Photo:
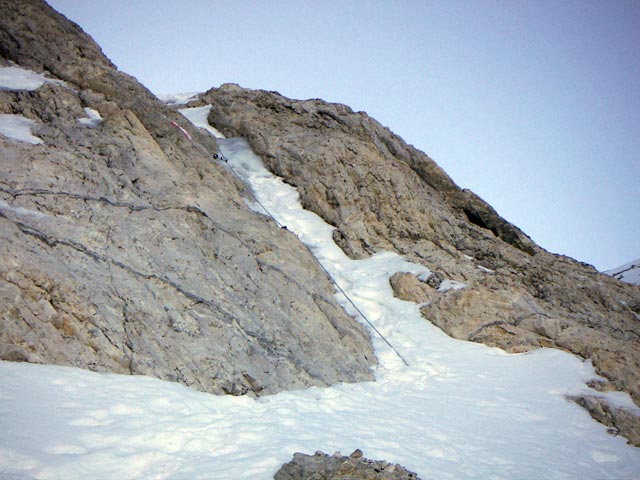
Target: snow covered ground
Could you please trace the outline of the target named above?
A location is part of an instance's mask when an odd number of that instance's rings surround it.
[[[75,479],[268,479],[298,451],[309,453],[317,451],[349,453],[358,447],[369,457],[400,463],[425,479],[552,479],[640,479],[640,450],[613,436],[565,396],[588,390],[584,382],[596,377],[591,364],[558,350],[544,349],[527,354],[510,355],[498,349],[452,339],[421,317],[418,305],[395,299],[387,280],[395,271],[409,271],[422,276],[430,274],[426,268],[408,263],[394,253],[380,253],[367,260],[350,260],[331,240],[331,228],[313,213],[302,210],[295,190],[270,174],[241,138],[219,141],[230,168],[251,185],[258,201],[251,207],[261,212],[260,203],[281,223],[297,234],[365,314],[409,363],[409,367],[377,336],[372,337],[380,365],[375,372],[377,381],[281,393],[260,398],[217,396],[192,391],[180,385],[144,377],[99,374],[72,368],[0,362],[0,478]],[[627,395],[610,395],[610,402],[632,406]],[[337,294],[347,310],[356,315],[354,307]]]

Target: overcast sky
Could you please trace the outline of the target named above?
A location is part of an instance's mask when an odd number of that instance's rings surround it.
[[[49,3],[79,25],[101,45],[106,55],[122,70],[133,75],[156,94],[203,91],[230,81],[251,88],[273,90],[296,99],[318,98],[344,104],[367,113],[431,157],[462,187],[475,191],[507,219],[517,225],[543,247],[608,270],[640,256],[640,0],[406,1],[343,1],[53,0]]]

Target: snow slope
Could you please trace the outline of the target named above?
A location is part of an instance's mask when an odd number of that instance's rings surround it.
[[[409,271],[424,276],[430,274],[426,268],[408,263],[394,253],[380,253],[366,260],[350,260],[331,240],[331,228],[313,213],[302,210],[295,190],[269,173],[242,139],[220,140],[221,150],[229,162],[220,166],[231,169],[251,186],[256,197],[256,211],[262,204],[279,222],[298,235],[351,298],[409,363],[409,367],[377,336],[372,337],[380,365],[376,370],[376,381],[282,393],[260,398],[217,396],[192,391],[180,385],[149,378],[94,373],[71,368],[0,362],[0,478],[77,479],[91,478],[112,479],[267,479],[298,450],[306,453],[363,450],[368,457],[400,463],[424,478],[549,479],[639,478],[640,450],[627,445],[624,439],[610,435],[582,409],[565,396],[587,391],[594,395],[605,395],[587,388],[585,382],[596,377],[591,364],[559,350],[543,349],[528,354],[510,355],[498,349],[452,339],[421,317],[418,305],[394,298],[387,278],[396,271]],[[635,408],[626,394],[609,395],[611,402]],[[346,309],[356,316],[354,307],[337,294]]]
[[[631,284],[640,285],[640,258],[614,269],[603,272],[618,279]]]

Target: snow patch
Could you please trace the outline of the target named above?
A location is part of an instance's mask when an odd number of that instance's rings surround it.
[[[477,265],[477,268],[485,273],[490,274],[494,274],[495,272],[495,271],[480,265]]]
[[[48,215],[36,210],[32,210],[21,207],[14,207],[10,205],[6,202],[0,199],[0,210],[8,211],[18,216],[29,216],[37,218],[44,218],[48,217]]]
[[[630,395],[626,392],[614,391],[598,391],[590,388],[584,385],[575,385],[573,388],[567,391],[567,396],[571,398],[578,398],[582,396],[589,396],[598,398],[613,409],[622,409],[640,417],[640,407],[636,405]]]
[[[633,478],[640,465],[640,454],[620,438],[612,437],[581,408],[546,390],[556,382],[544,381],[545,376],[567,381],[571,375],[561,352],[548,351],[532,356],[485,355],[487,348],[474,349],[477,359],[471,354],[450,371],[427,377],[411,369],[370,382],[282,393],[261,398],[217,396],[200,393],[177,384],[144,377],[96,373],[67,367],[0,362],[0,411],[7,413],[2,418],[3,434],[0,438],[0,471],[9,477],[85,479],[87,470],[102,479],[167,478],[268,480],[297,451],[350,451],[362,447],[367,456],[400,463],[424,478]],[[486,377],[473,379],[467,366],[475,360]],[[560,365],[560,377],[553,365]],[[535,383],[525,379],[533,374]]]
[[[17,66],[10,66],[6,67],[0,67],[0,90],[24,90],[31,91],[36,90],[45,83],[50,83],[64,85],[64,81],[47,78],[44,74],[37,73],[31,70],[22,68]]]
[[[442,281],[438,289],[439,292],[446,292],[452,290],[454,291],[463,289],[467,287],[468,285],[462,282],[447,279]]]
[[[94,127],[102,123],[103,119],[98,111],[88,107],[85,107],[84,110],[86,117],[78,119],[78,122],[83,125],[90,127]]]
[[[173,106],[182,105],[186,104],[199,98],[200,93],[194,92],[188,92],[190,93],[167,94],[161,94],[157,96],[160,100],[168,105]]]
[[[207,118],[212,105],[205,105],[207,106],[179,109],[178,111],[189,120],[193,124],[198,127],[203,128],[217,138],[224,138],[223,134],[209,124]]]
[[[416,275],[419,281],[425,282],[429,280],[429,278],[434,274],[428,269],[426,269],[426,270]]]
[[[0,134],[12,140],[34,144],[40,144],[44,143],[42,139],[32,134],[31,130],[36,125],[35,121],[20,115],[4,114],[0,114]]]

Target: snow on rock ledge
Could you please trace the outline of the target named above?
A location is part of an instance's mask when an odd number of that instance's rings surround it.
[[[62,81],[49,78],[43,74],[38,73],[15,65],[4,67],[0,67],[0,90],[11,90],[18,91],[22,90],[27,91],[32,91],[36,90],[46,83],[65,84]]]
[[[42,139],[32,134],[32,130],[36,124],[35,121],[21,115],[9,114],[0,114],[0,134],[14,141],[28,143],[34,145],[43,143]]]

